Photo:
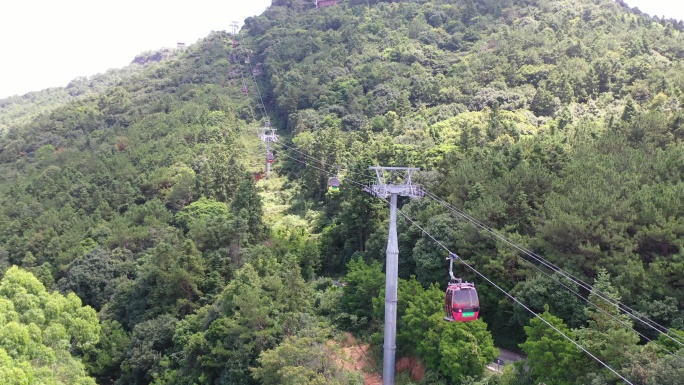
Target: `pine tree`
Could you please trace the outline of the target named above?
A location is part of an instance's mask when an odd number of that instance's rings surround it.
[[[626,103],[621,116],[621,120],[625,122],[631,122],[634,117],[636,114],[636,107],[632,98],[628,97],[626,101]]]
[[[251,243],[255,243],[263,239],[266,235],[266,226],[263,220],[263,206],[261,198],[256,189],[252,176],[248,173],[246,173],[239,184],[229,210],[232,218],[240,217],[247,222],[249,236],[247,241]]]

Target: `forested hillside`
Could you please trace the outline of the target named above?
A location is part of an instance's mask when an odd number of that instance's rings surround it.
[[[381,371],[387,204],[359,187],[371,182],[370,165],[422,167],[415,180],[429,192],[424,199],[400,199],[397,358],[408,358],[413,368],[398,374],[397,383],[506,385],[527,384],[667,384],[684,383],[684,275],[684,34],[679,23],[648,18],[610,0],[522,0],[344,1],[318,10],[308,1],[277,1],[262,15],[247,19],[238,36],[218,31],[174,57],[123,77],[115,84],[45,108],[29,105],[25,111],[41,111],[15,120],[0,141],[0,363],[0,376],[20,384],[363,384],[362,374],[345,365],[346,332],[371,345],[369,370]],[[447,323],[442,318],[448,255],[436,240],[484,276],[458,263],[455,274],[476,284],[481,304],[480,321]],[[256,131],[268,123],[279,130],[270,178],[262,180],[265,151]],[[485,366],[497,356],[495,346],[519,350],[529,356],[523,364],[507,364],[502,374],[485,373]],[[329,192],[327,182],[340,165],[341,192]],[[533,257],[538,255],[563,269],[555,274]],[[495,283],[542,318],[537,318],[491,284]],[[458,214],[462,211],[482,222],[481,228]]]
[[[0,135],[4,135],[11,128],[20,126],[29,122],[39,115],[48,113],[60,107],[92,94],[101,92],[108,88],[116,85],[124,79],[141,71],[145,66],[177,55],[180,51],[167,49],[162,49],[157,51],[145,52],[137,56],[130,65],[120,69],[110,69],[104,73],[87,77],[83,76],[73,80],[64,87],[49,88],[44,90],[0,99]]]

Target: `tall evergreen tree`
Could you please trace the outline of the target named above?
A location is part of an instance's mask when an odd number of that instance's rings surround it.
[[[246,173],[243,177],[239,184],[234,197],[231,203],[229,212],[233,218],[239,217],[246,221],[249,235],[248,242],[253,243],[259,242],[266,236],[267,228],[263,218],[263,206],[261,198],[256,189],[252,175]]]

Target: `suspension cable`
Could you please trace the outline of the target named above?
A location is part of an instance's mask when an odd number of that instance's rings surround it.
[[[564,283],[559,279],[548,273],[538,266],[531,262],[523,258],[518,256],[518,258],[534,268],[556,283],[560,285],[574,295],[592,306],[601,313],[610,317],[624,327],[635,332],[642,338],[658,347],[659,349],[668,354],[675,356],[679,361],[684,363],[684,358],[678,354],[668,349],[639,331],[635,329],[633,325],[620,319],[620,318],[604,309],[597,304],[584,297],[579,293]]]
[[[463,264],[485,280],[519,305],[549,326],[584,352],[597,362],[623,380],[628,384],[632,385],[632,383],[614,369],[590,352],[577,342],[555,327],[509,293],[503,289],[463,260],[458,258]],[[396,210],[413,225],[415,226],[450,254],[454,254],[443,243],[439,241],[409,217],[401,210]],[[333,174],[333,172],[324,169],[310,164],[305,161],[296,158],[285,153],[282,154],[286,157],[327,174]],[[589,303],[627,328],[633,330],[633,328],[615,316],[602,309],[592,302],[585,300]],[[363,187],[367,185],[348,178],[344,180]],[[657,345],[664,351],[675,356],[680,359],[682,358],[658,344]],[[580,295],[562,283],[561,284],[575,295]],[[635,330],[634,331],[651,342],[652,340]],[[380,198],[389,204],[388,199]],[[297,152],[306,156],[306,154],[295,150]],[[285,147],[292,149],[290,146]],[[544,274],[549,275],[541,270]]]
[[[649,318],[645,316],[641,317],[637,315],[635,311],[628,306],[619,301],[612,300],[605,294],[578,278],[562,269],[533,252],[517,244],[499,233],[495,230],[479,221],[466,213],[452,206],[429,191],[425,190],[426,195],[442,205],[453,213],[463,218],[472,224],[484,230],[508,246],[519,251],[555,272],[556,272],[605,301],[616,306],[631,318],[647,326],[683,347],[684,345],[678,338],[674,338],[668,333],[668,329]]]
[[[464,261],[460,258],[458,258],[463,264],[498,290],[539,319],[577,347],[597,362],[617,376],[628,384],[634,385],[618,372],[596,356],[590,352],[580,344],[564,333],[542,317],[521,302],[505,290],[496,284],[487,277],[472,266]],[[405,218],[441,247],[449,253],[454,254],[442,243],[435,238],[423,228],[415,222],[402,211],[395,207],[395,209]],[[381,198],[390,205],[392,204],[384,198]]]
[[[334,172],[329,171],[307,163],[306,162],[291,156],[285,153],[282,153],[284,156],[307,166],[323,172],[323,173],[335,176]],[[366,187],[367,185],[363,183],[358,182],[351,179],[345,179],[345,182],[350,182],[357,185],[362,187]]]
[[[546,266],[550,269],[598,296],[598,297],[611,304],[616,305],[618,309],[622,310],[630,317],[654,329],[657,333],[662,334],[676,343],[683,346],[681,342],[666,332],[655,328],[640,318],[631,313],[624,310],[627,306],[619,302],[617,304],[600,291],[596,290],[590,285],[580,280],[569,273],[547,261],[530,251],[515,243],[474,218],[450,205],[426,189],[426,195],[464,218],[469,222],[485,230],[504,242],[507,245],[533,258]],[[593,302],[583,296],[565,284],[559,279],[549,274],[538,266],[522,257],[521,259],[556,283],[560,285],[574,295],[592,306],[602,313],[610,317],[624,327],[633,331],[648,342],[652,342],[661,350],[676,357],[680,361],[684,362],[684,358],[666,348],[649,337],[615,315],[610,313]],[[331,166],[324,162],[312,157],[305,153],[287,145],[280,143],[281,145],[306,157],[324,165]],[[331,172],[286,155],[288,157],[325,173],[332,174]],[[366,186],[347,177],[345,180],[364,187]],[[366,177],[371,177],[364,174],[354,173]],[[664,330],[668,330],[664,327],[659,325]]]
[[[249,96],[249,89],[246,84],[243,72],[242,66],[239,66],[239,71],[241,79],[241,83],[245,92]],[[250,103],[248,102],[247,104],[252,118],[252,121],[255,122],[256,120],[254,112]],[[239,56],[237,51],[237,47],[238,46],[234,45],[233,50],[233,52],[235,56],[235,60],[239,61]],[[249,101],[249,97],[248,97],[248,101]]]
[[[629,316],[684,347],[684,343],[674,338],[667,333],[668,329],[647,317],[640,317],[635,315],[636,311],[618,301],[613,300],[580,279],[551,263],[529,250],[515,243],[488,226],[480,222],[466,213],[461,211],[450,205],[429,191],[425,190],[427,196],[444,206],[449,210],[491,234],[509,246],[519,251],[584,288],[610,304],[615,305]],[[509,297],[553,328],[615,374],[631,385],[627,380],[574,341],[558,330],[519,301],[491,281],[468,264],[460,260],[467,266]],[[650,342],[652,340],[635,330],[624,322],[574,291],[559,280],[554,279],[537,266],[528,261],[527,262],[575,295],[580,297],[617,321],[622,325],[631,329]],[[259,97],[261,109],[265,117],[269,120],[263,98],[248,56],[245,62],[248,66],[253,81]],[[278,143],[283,146],[325,166],[332,166],[305,153],[283,143]],[[283,154],[287,157],[308,166],[328,174],[335,174],[288,155]],[[403,216],[441,246],[448,251],[448,249],[399,210]],[[345,180],[363,187],[367,186],[346,177]],[[347,168],[349,172],[366,177],[372,176],[352,171]],[[662,350],[681,358],[660,345],[656,343]],[[244,87],[246,87],[241,68],[240,73]],[[250,105],[250,111],[254,120],[254,114]]]
[[[349,168],[346,168],[342,166],[334,165],[329,164],[313,157],[293,147],[289,146],[282,142],[279,142],[278,144],[300,154],[307,158],[308,158],[324,166],[331,167],[340,167],[341,170],[345,170],[352,174],[353,174],[368,178],[375,178],[375,176],[361,173],[353,171]]]
[[[250,73],[256,89],[261,103],[261,108],[264,115],[270,123],[270,119],[268,115],[266,110],[264,101],[254,73],[251,65],[251,61],[249,59],[249,55],[247,55],[246,64],[248,64]]]

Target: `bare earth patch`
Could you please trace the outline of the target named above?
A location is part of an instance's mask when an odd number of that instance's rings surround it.
[[[413,381],[420,381],[424,378],[425,369],[424,365],[415,357],[403,357],[397,361],[396,366],[396,372],[399,373],[407,370],[410,374]]]
[[[344,340],[341,345],[341,349],[344,353],[344,357],[336,357],[335,359],[338,365],[349,371],[362,372],[365,385],[382,385],[382,377],[368,353],[369,348],[369,344],[360,344],[351,334],[347,332]],[[424,378],[425,369],[424,365],[415,357],[403,357],[396,362],[396,373],[407,371],[414,381],[420,381]]]
[[[348,370],[356,372],[362,372],[365,385],[382,385],[382,378],[380,373],[377,373],[375,365],[371,358],[367,355],[369,345],[365,344],[359,344],[356,340],[350,333],[346,333],[346,338],[342,343],[342,350],[344,353],[344,358],[336,357],[337,364]]]

